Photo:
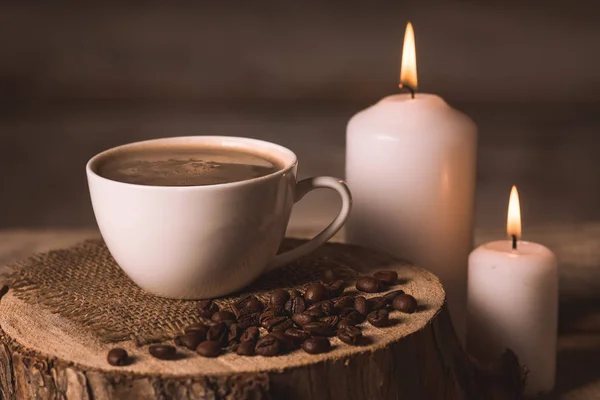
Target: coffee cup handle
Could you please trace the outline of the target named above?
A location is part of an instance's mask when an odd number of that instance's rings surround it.
[[[271,270],[287,264],[315,250],[338,232],[346,221],[349,215],[352,205],[352,198],[350,190],[344,181],[333,177],[324,176],[308,178],[300,181],[296,184],[296,190],[294,202],[298,202],[309,192],[315,189],[324,188],[332,189],[338,192],[342,200],[342,206],[340,211],[334,220],[322,231],[307,242],[289,251],[276,255],[274,259],[268,264],[266,270]]]

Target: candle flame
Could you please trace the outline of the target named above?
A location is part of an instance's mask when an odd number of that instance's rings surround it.
[[[510,237],[515,236],[520,239],[522,230],[521,225],[521,218],[519,197],[518,192],[516,186],[512,186],[509,203],[508,209],[507,224],[507,232]]]
[[[413,89],[416,89],[418,85],[416,55],[414,31],[412,24],[408,21],[406,28],[404,40],[400,74],[400,87],[406,85]]]

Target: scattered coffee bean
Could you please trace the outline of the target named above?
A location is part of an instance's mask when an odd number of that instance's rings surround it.
[[[302,343],[302,347],[304,351],[310,354],[318,354],[322,353],[327,352],[331,349],[331,345],[329,339],[322,337],[314,337],[306,340]]]
[[[297,296],[295,297],[293,296],[286,302],[285,307],[285,311],[290,314],[298,314],[304,312],[306,308],[306,303],[303,297]]]
[[[386,326],[390,324],[389,315],[388,311],[384,309],[381,309],[370,312],[367,317],[367,321],[372,325],[376,327],[382,327]]]
[[[342,308],[353,307],[354,305],[355,299],[351,296],[344,296],[333,300],[333,305],[339,310],[344,309]]]
[[[268,319],[277,317],[286,316],[287,314],[284,308],[274,306],[270,306],[265,309],[260,315],[259,319],[259,323],[262,325],[263,322]]]
[[[324,323],[328,325],[334,330],[336,329],[338,324],[340,320],[339,317],[335,316],[325,316],[327,317],[320,318],[319,321]]]
[[[195,350],[198,345],[206,339],[206,335],[201,332],[191,332],[179,337],[179,344],[191,350]]]
[[[340,319],[347,319],[349,320],[355,325],[359,324],[363,322],[365,318],[365,316],[360,313],[356,310],[352,308],[344,308],[346,309],[342,309],[338,316],[339,316]]]
[[[373,274],[373,277],[387,285],[392,285],[396,284],[398,279],[398,275],[396,271],[388,270],[384,270],[386,271],[379,271]]]
[[[235,315],[231,312],[227,311],[218,311],[212,315],[211,320],[215,322],[235,321],[236,319]]]
[[[291,318],[294,323],[301,327],[308,323],[313,322],[317,319],[314,316],[304,313],[300,314],[293,314]]]
[[[328,324],[320,321],[310,323],[306,324],[303,327],[304,330],[315,336],[325,336],[327,337],[334,336],[335,332],[334,328]]]
[[[107,356],[107,360],[110,365],[116,366],[120,366],[129,365],[130,361],[127,351],[121,348],[113,348],[108,352]]]
[[[280,330],[278,331],[274,331],[269,334],[275,337],[280,341],[281,345],[281,351],[282,353],[294,350],[297,346],[297,343],[290,337],[286,335],[285,335],[284,331]]]
[[[339,329],[337,333],[338,338],[343,342],[350,345],[359,345],[363,338],[362,332],[359,328],[352,326],[348,326]]]
[[[338,324],[338,329],[349,326],[355,326],[356,324],[353,320],[349,319],[345,318],[347,319],[341,319]]]
[[[194,323],[184,328],[184,333],[186,334],[194,332],[198,333],[204,336],[204,338],[205,338],[208,331],[209,327],[201,323]]]
[[[241,336],[244,331],[244,329],[238,326],[239,325],[234,323],[228,326],[228,344],[231,345],[239,341],[239,340]]]
[[[211,327],[208,332],[206,337],[208,341],[213,341],[218,343],[223,347],[227,346],[228,342],[228,327],[224,322],[219,322]]]
[[[251,314],[247,314],[241,315],[238,319],[238,324],[241,328],[245,329],[252,326],[258,326],[260,323],[260,313],[253,313]]]
[[[378,297],[373,297],[368,299],[367,302],[369,303],[370,307],[371,310],[375,310],[385,308],[388,304],[387,300],[382,296],[376,296]]]
[[[325,316],[336,315],[341,310],[336,307],[335,306],[333,301],[331,300],[327,300],[317,303],[316,303],[307,308],[306,312],[311,312],[314,310],[318,310]]]
[[[326,286],[327,289],[330,297],[337,297],[342,295],[346,286],[344,280],[337,280],[333,282],[332,282]]]
[[[156,344],[158,345],[153,345],[149,346],[149,352],[153,357],[164,360],[170,360],[175,358],[176,352],[176,348],[173,346]]]
[[[383,296],[389,304],[392,304],[393,300],[397,295],[404,294],[404,291],[402,290],[395,290],[387,293]]]
[[[325,314],[321,308],[322,307],[314,307],[316,308],[308,309],[302,314],[304,314],[309,315],[315,318],[320,318],[325,316]]]
[[[282,289],[276,289],[271,293],[270,300],[270,304],[273,306],[284,308],[286,303],[290,298],[290,294],[286,290]]]
[[[363,292],[372,293],[381,292],[384,285],[378,280],[372,277],[366,276],[358,279],[356,283],[356,289]]]
[[[305,301],[309,304],[317,303],[327,299],[330,297],[328,289],[324,285],[320,283],[314,283],[309,286],[306,290],[304,296]]]
[[[270,334],[258,340],[255,346],[255,350],[256,354],[266,357],[270,357],[279,355],[281,351],[281,341],[274,336],[270,335]]]
[[[364,296],[357,296],[354,300],[354,307],[359,313],[363,315],[367,315],[370,311],[370,305],[367,300]]]
[[[303,297],[303,293],[296,289],[294,289],[290,291],[290,296],[291,298],[296,297]]]
[[[218,304],[214,303],[212,299],[204,299],[206,300],[202,300],[198,301],[197,306],[200,316],[207,318],[210,318],[215,312],[219,311]]]
[[[244,315],[258,313],[262,312],[264,307],[263,304],[256,296],[250,295],[236,302],[232,307],[232,309],[236,317],[239,318]]]
[[[210,358],[217,357],[221,352],[220,343],[213,341],[205,341],[198,345],[195,351],[200,355],[204,357]]]
[[[300,329],[290,328],[285,331],[285,335],[293,340],[298,343],[302,343],[302,342],[310,337],[310,334],[306,331]]]
[[[416,299],[412,296],[407,294],[400,294],[394,298],[392,305],[394,309],[406,313],[414,313],[417,308],[417,303]]]
[[[262,325],[262,326],[270,332],[278,330],[285,330],[294,326],[292,320],[287,317],[275,317],[265,320]]]
[[[260,331],[257,327],[251,326],[253,327],[248,327],[243,333],[240,338],[240,342],[252,341],[253,342],[257,341],[260,335]]]
[[[237,347],[236,352],[238,355],[245,356],[254,356],[255,354],[255,342],[253,341],[244,341]]]

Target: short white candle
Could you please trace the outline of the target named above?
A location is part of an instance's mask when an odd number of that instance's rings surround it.
[[[468,321],[467,344],[469,352],[481,361],[486,362],[497,360],[506,349],[514,351],[520,362],[528,371],[526,379],[526,395],[531,396],[550,391],[554,385],[555,376],[558,302],[558,284],[557,259],[549,249],[539,244],[523,241],[517,241],[521,233],[519,205],[516,187],[512,188],[507,227],[512,240],[496,241],[484,244],[473,251],[469,258],[468,311]]]
[[[476,165],[477,128],[470,118],[449,106],[441,97],[432,94],[416,93],[413,98],[410,94],[400,94],[387,97],[371,107],[356,114],[350,121],[347,128],[346,178],[353,194],[353,210],[346,228],[348,241],[385,251],[429,269],[440,278],[446,291],[453,322],[459,336],[463,341],[466,322],[467,260],[473,246],[473,220]],[[417,79],[413,30],[409,23],[406,32],[402,59],[401,86],[416,88]]]

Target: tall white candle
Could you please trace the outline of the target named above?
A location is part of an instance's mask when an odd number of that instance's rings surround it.
[[[484,244],[472,252],[469,258],[468,319],[467,348],[474,356],[483,362],[497,360],[506,349],[514,351],[520,363],[528,369],[526,380],[526,395],[531,396],[550,391],[554,385],[555,373],[557,327],[558,287],[557,259],[549,249],[539,244],[517,240],[521,232],[517,190],[513,187],[509,210],[508,231],[514,240],[496,241]]]
[[[473,219],[476,164],[477,128],[467,116],[451,107],[440,97],[431,94],[415,93],[414,98],[409,94],[400,94],[387,97],[351,118],[347,128],[346,178],[353,194],[354,208],[347,226],[347,237],[350,242],[377,248],[407,259],[432,271],[440,278],[446,291],[453,321],[460,338],[464,339],[466,311],[467,259],[473,245]],[[401,77],[401,84],[412,89],[416,88],[417,79],[412,29],[409,23],[405,40]]]

